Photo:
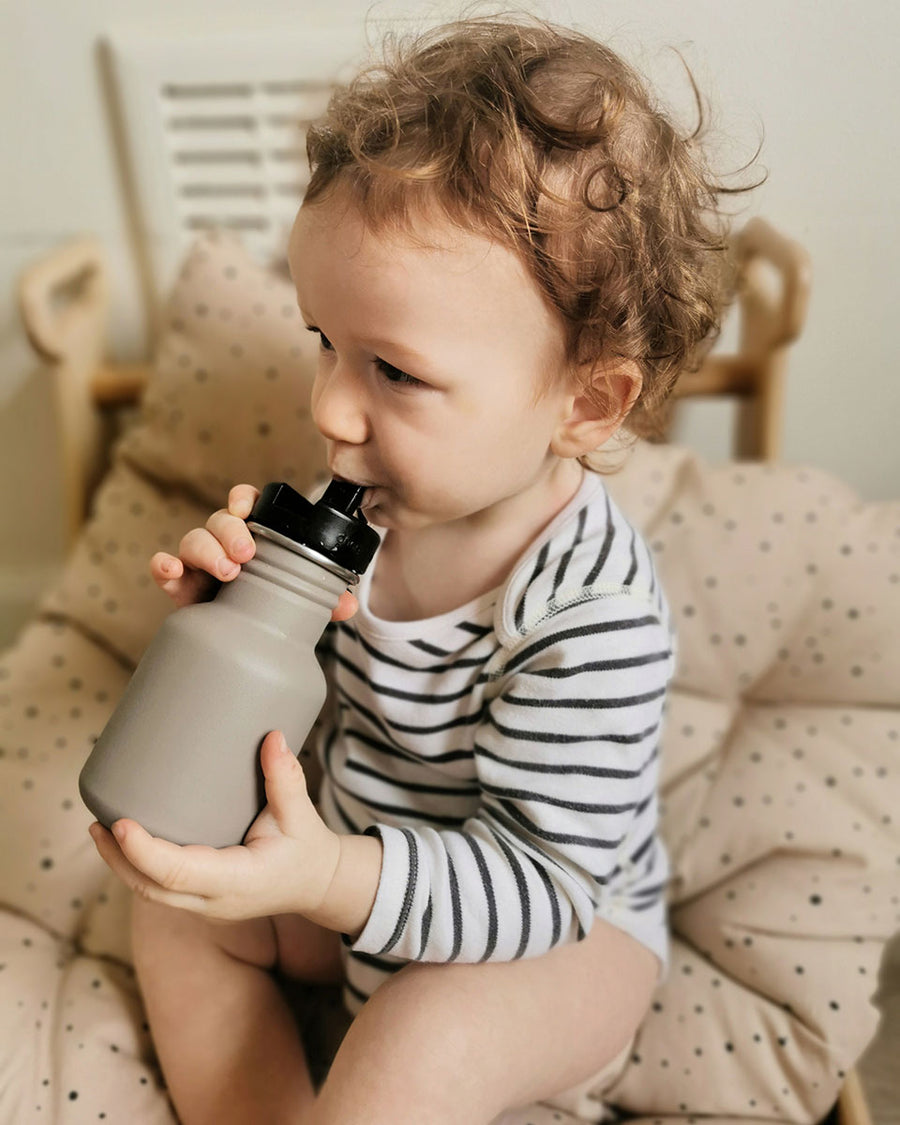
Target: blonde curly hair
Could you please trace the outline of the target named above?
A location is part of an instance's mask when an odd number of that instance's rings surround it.
[[[640,76],[608,47],[581,33],[540,20],[510,22],[492,17],[456,21],[415,37],[388,36],[383,57],[334,94],[324,117],[306,136],[311,179],[304,201],[313,203],[338,182],[349,186],[370,229],[408,229],[414,211],[435,201],[452,220],[497,239],[519,254],[565,327],[567,360],[581,370],[623,359],[635,362],[644,382],[627,423],[632,435],[651,438],[662,436],[662,407],[680,373],[698,360],[717,332],[728,295],[724,269],[726,224],[718,208],[718,194],[732,190],[714,182],[698,144],[700,128],[683,137],[655,101]]]

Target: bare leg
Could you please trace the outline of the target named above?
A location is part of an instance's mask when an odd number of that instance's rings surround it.
[[[338,937],[300,918],[259,919],[237,924],[211,924],[189,913],[150,903],[135,896],[133,903],[133,937],[135,964],[156,1048],[173,1102],[183,1125],[225,1125],[261,1121],[277,1125],[305,1121],[315,1098],[303,1048],[292,1014],[270,970],[277,966],[290,975],[313,981],[340,979]]]
[[[507,963],[432,965],[412,963],[378,988],[350,1026],[307,1124],[311,1125],[487,1125],[506,1109],[549,1097],[596,1074],[626,1046],[645,1014],[657,981],[659,963],[651,952],[624,932],[597,919],[585,941],[553,950],[544,956]]]

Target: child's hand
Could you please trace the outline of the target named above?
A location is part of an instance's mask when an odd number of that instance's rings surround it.
[[[303,768],[287,747],[280,732],[272,731],[264,739],[260,753],[268,803],[251,826],[242,845],[218,849],[201,845],[180,846],[150,835],[133,820],[121,819],[114,824],[115,836],[96,822],[89,831],[104,862],[136,893],[148,899],[218,920],[239,920],[283,913],[315,914],[326,898],[341,856],[341,837],[327,827],[309,798]]]
[[[230,489],[227,508],[217,510],[209,518],[204,528],[194,528],[181,539],[178,557],[159,551],[150,559],[150,573],[157,584],[179,607],[210,599],[219,583],[232,581],[240,571],[242,565],[254,556],[256,547],[244,521],[250,513],[260,491],[250,484],[239,484]],[[340,621],[351,618],[359,607],[356,598],[347,591],[341,595],[331,620]]]

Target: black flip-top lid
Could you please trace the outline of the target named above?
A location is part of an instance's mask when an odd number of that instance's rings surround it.
[[[381,538],[358,510],[365,488],[351,482],[333,479],[318,502],[314,504],[284,482],[271,482],[264,487],[246,522],[259,524],[317,552],[343,568],[360,576],[371,562]]]

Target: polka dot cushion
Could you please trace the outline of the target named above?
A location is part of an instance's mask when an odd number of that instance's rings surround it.
[[[176,1125],[155,1058],[132,968],[122,963],[85,955],[76,942],[62,940],[26,919],[11,914],[4,917],[0,933],[2,1016],[0,1023],[0,1056],[3,1060],[3,1096],[0,1102],[0,1117],[6,1125],[30,1123],[139,1122],[143,1125]]]
[[[193,496],[159,483],[140,472],[122,455],[118,456],[95,496],[92,517],[81,534],[60,582],[43,598],[42,611],[78,626],[85,634],[97,634],[105,646],[130,667],[135,664],[173,605],[150,578],[149,559],[160,549],[177,554],[181,538],[190,528],[204,525],[213,508],[209,503],[196,501]],[[218,506],[227,500],[227,489]]]
[[[4,859],[0,864],[0,899],[5,907],[32,919],[66,939],[82,931],[97,900],[111,882],[98,863],[86,829],[93,819],[83,806],[77,791],[77,774],[128,679],[130,670],[99,644],[65,622],[35,621],[24,629],[16,646],[5,654],[0,665],[0,839]],[[128,949],[120,937],[111,951],[120,954]]]
[[[827,1113],[847,1072],[874,1033],[878,1014],[872,1003],[883,945],[900,925],[900,839],[894,814],[900,800],[900,682],[890,671],[900,655],[900,503],[863,503],[833,476],[813,468],[751,464],[710,466],[684,449],[640,445],[624,473],[608,480],[609,489],[649,539],[673,610],[679,639],[678,669],[667,712],[663,746],[662,825],[674,869],[669,894],[673,940],[673,966],[638,1037],[631,1066],[608,1095],[616,1105],[636,1113],[698,1112],[816,1122]]]
[[[233,233],[211,232],[198,239],[187,256],[167,306],[164,333],[157,352],[155,376],[145,394],[140,419],[121,441],[120,455],[157,482],[180,487],[213,509],[224,504],[230,486],[244,481],[260,486],[271,480],[307,483],[323,468],[324,447],[309,417],[309,396],[318,348],[317,338],[303,326],[290,277],[258,266]]]
[[[900,503],[862,503],[846,486],[820,470],[798,466],[710,465],[683,448],[640,444],[608,488],[650,542],[677,622],[680,659],[663,729],[662,827],[671,858],[672,965],[634,1045],[630,1062],[612,1087],[508,1112],[502,1125],[596,1122],[619,1110],[648,1125],[690,1120],[815,1122],[822,1119],[874,1030],[876,973],[883,945],[900,924],[900,840],[897,832],[900,683],[892,672],[900,659]],[[127,895],[99,860],[85,831],[91,818],[77,796],[77,774],[139,657],[171,606],[146,574],[149,557],[160,548],[175,550],[182,535],[223,504],[231,483],[285,478],[304,489],[321,469],[321,452],[305,409],[312,369],[311,341],[288,310],[291,283],[254,265],[235,237],[201,237],[189,253],[171,299],[156,372],[136,424],[121,440],[85,531],[61,582],[0,662],[0,1002],[0,1037],[9,1120],[171,1122],[130,970]]]

